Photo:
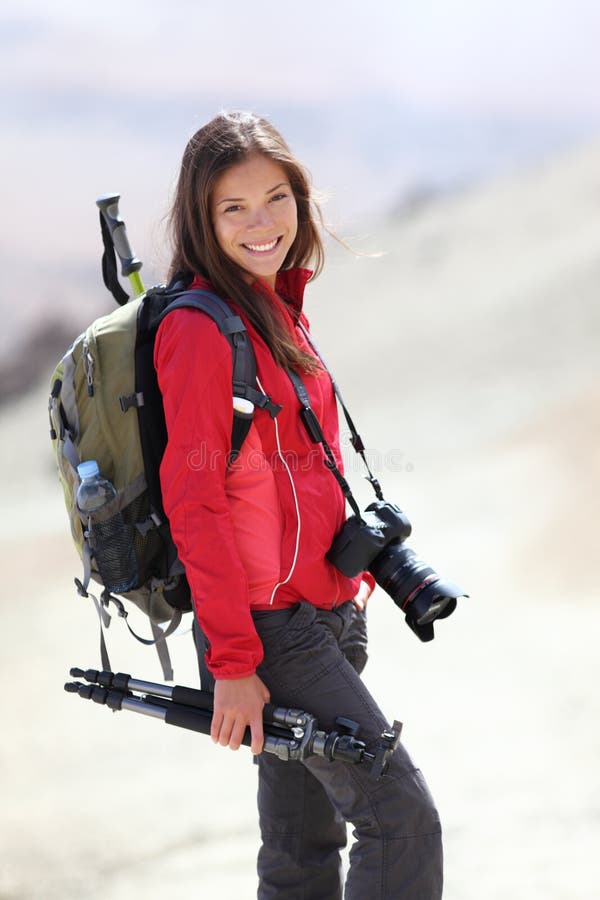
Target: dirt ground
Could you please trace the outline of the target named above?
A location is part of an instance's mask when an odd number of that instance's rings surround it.
[[[70,666],[99,667],[97,620],[90,603],[77,597],[71,583],[78,561],[66,535],[66,517],[45,455],[31,451],[28,486],[6,483],[5,496],[13,503],[18,490],[22,502],[2,528],[1,553],[5,583],[2,617],[5,638],[0,663],[2,691],[0,890],[1,900],[152,900],[210,895],[235,900],[255,896],[255,771],[245,747],[236,754],[214,747],[207,738],[126,712],[116,714],[62,691]],[[600,701],[598,696],[600,611],[592,594],[538,596],[505,565],[499,504],[496,531],[466,533],[460,528],[442,552],[471,593],[452,618],[438,624],[436,641],[424,646],[410,633],[390,599],[379,590],[372,599],[369,613],[371,654],[365,677],[387,714],[404,722],[403,739],[426,775],[441,812],[445,832],[446,896],[450,900],[503,900],[507,896],[536,900],[590,900],[597,897],[600,872],[597,852],[600,816]],[[526,482],[533,498],[541,461],[528,469],[526,448],[515,448],[518,459],[505,452],[483,463],[465,459],[452,480],[458,495],[465,484],[509,486],[514,497]],[[108,636],[113,668],[155,682],[162,678],[153,651],[137,646],[119,620],[113,620]],[[194,685],[197,677],[189,633],[173,639],[176,682]],[[30,413],[42,405],[39,393],[0,418],[1,427],[22,422],[44,428]],[[442,547],[430,536],[428,547],[439,561]],[[467,507],[474,509],[481,499],[474,490]],[[441,482],[432,470],[432,488]]]

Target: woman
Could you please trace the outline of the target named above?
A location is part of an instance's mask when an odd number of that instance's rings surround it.
[[[193,136],[185,150],[171,216],[174,250],[170,274],[183,276],[191,287],[209,288],[226,298],[247,326],[257,361],[257,387],[282,409],[276,416],[258,408],[238,459],[229,466],[232,423],[232,364],[230,347],[210,318],[197,310],[181,309],[165,318],[156,337],[155,360],[168,429],[168,442],[161,468],[162,499],[191,588],[199,630],[201,666],[214,684],[213,741],[236,750],[248,725],[259,770],[258,804],[262,841],[258,859],[259,900],[337,900],[343,892],[339,850],[346,844],[346,822],[353,823],[356,837],[345,887],[347,899],[436,900],[443,890],[440,822],[426,785],[401,744],[395,752],[387,776],[378,783],[364,767],[314,757],[303,763],[284,763],[261,752],[263,739],[261,710],[265,702],[303,708],[316,715],[321,727],[331,731],[339,714],[359,722],[361,739],[373,745],[388,724],[358,675],[366,662],[364,604],[375,583],[368,572],[351,580],[324,557],[345,520],[345,499],[331,471],[323,464],[322,446],[312,443],[299,417],[300,406],[287,370],[298,372],[338,465],[342,469],[336,408],[332,386],[302,331],[309,325],[301,309],[304,287],[322,268],[323,250],[306,174],[276,130],[266,121],[246,112],[219,115]]]

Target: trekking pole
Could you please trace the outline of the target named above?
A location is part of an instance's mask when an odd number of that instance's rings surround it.
[[[136,257],[130,245],[125,224],[119,212],[119,204],[120,194],[104,194],[95,201],[100,210],[101,217],[107,228],[115,250],[119,257],[121,264],[121,272],[124,277],[128,277],[135,296],[140,296],[145,290],[139,271],[142,266],[142,261]]]
[[[314,755],[325,757],[331,761],[336,759],[355,764],[369,764],[373,775],[379,780],[387,770],[390,758],[400,739],[401,723],[395,721],[393,730],[383,732],[374,752],[369,752],[364,743],[357,738],[359,727],[356,722],[344,717],[336,718],[336,730],[327,733],[319,729],[316,718],[303,710],[279,707],[267,703],[263,709],[264,739],[263,752],[275,755],[283,761],[300,761]],[[72,677],[85,679],[86,684],[77,681],[65,683],[65,690],[108,707],[114,711],[123,709],[159,719],[166,723],[205,734],[210,734],[214,694],[183,686],[159,684],[138,680],[127,674],[76,668],[69,671]],[[251,733],[248,727],[241,742],[248,747],[251,743]]]

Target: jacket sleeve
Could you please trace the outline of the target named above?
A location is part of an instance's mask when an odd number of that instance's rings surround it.
[[[263,656],[262,646],[250,615],[248,581],[238,553],[225,487],[225,479],[231,441],[232,413],[232,356],[230,347],[210,317],[198,310],[182,309],[169,314],[159,326],[154,351],[154,361],[163,401],[168,438],[160,472],[164,508],[170,522],[173,539],[186,570],[197,618],[210,644],[206,659],[209,668],[216,678],[227,679],[243,677],[254,673]]]

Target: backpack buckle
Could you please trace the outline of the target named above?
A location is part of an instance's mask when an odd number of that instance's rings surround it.
[[[141,408],[144,404],[144,397],[142,392],[136,392],[129,395],[121,395],[119,398],[119,402],[122,412],[127,412],[132,407]]]

